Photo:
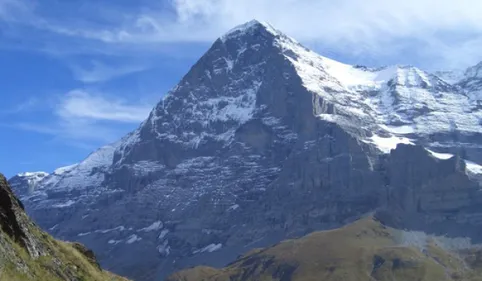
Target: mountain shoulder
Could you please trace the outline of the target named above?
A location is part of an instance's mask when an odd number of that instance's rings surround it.
[[[166,280],[171,281],[245,281],[249,280],[278,281],[307,281],[316,280],[333,281],[337,280],[352,281],[382,281],[397,280],[401,281],[418,280],[424,281],[443,280],[452,281],[459,280],[474,281],[482,280],[482,250],[476,247],[457,251],[450,251],[429,236],[422,247],[418,242],[424,233],[402,231],[386,226],[373,216],[369,216],[346,226],[332,230],[315,232],[299,239],[287,240],[268,248],[251,252],[239,258],[225,268],[218,269],[202,266],[187,269],[173,274]]]

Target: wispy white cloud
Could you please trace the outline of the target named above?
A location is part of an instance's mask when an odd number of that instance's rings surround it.
[[[152,0],[150,5],[148,0],[142,2],[144,6],[137,9],[132,9],[118,4],[115,8],[99,9],[103,4],[98,3],[95,14],[85,12],[74,19],[64,22],[49,18],[34,16],[29,20],[36,29],[47,31],[61,36],[106,44],[105,48],[112,48],[121,45],[138,50],[139,46],[147,48],[152,52],[157,51],[152,46],[183,42],[210,42],[234,26],[254,18],[272,23],[276,27],[301,41],[320,48],[321,53],[325,50],[333,50],[348,57],[379,57],[382,64],[384,59],[398,57],[404,61],[405,50],[411,50],[412,55],[423,65],[443,64],[452,66],[474,64],[482,58],[482,54],[475,45],[482,40],[482,3],[478,0],[408,0],[404,1],[386,0],[341,0],[337,1],[325,0],[245,0],[241,1],[227,0],[170,0],[170,6],[157,5],[157,1]],[[471,34],[469,36],[453,39],[458,34]],[[104,16],[99,10],[108,11]],[[459,51],[462,45],[464,51]]]
[[[126,126],[131,128],[132,124],[139,123],[146,118],[153,106],[138,102],[130,102],[104,94],[97,93],[93,94],[83,90],[73,90],[58,98],[57,103],[42,104],[42,106],[48,107],[51,113],[51,116],[43,116],[43,120],[38,122],[34,120],[20,121],[11,122],[7,124],[0,124],[1,126],[53,136],[53,140],[57,140],[77,147],[82,146],[91,148],[115,141],[125,134]]]
[[[404,60],[405,49],[411,50],[421,65],[445,65],[451,67],[458,67],[473,64],[482,58],[482,51],[476,46],[482,39],[482,14],[477,11],[482,10],[482,2],[475,0],[464,0],[455,2],[450,0],[409,0],[405,1],[383,0],[342,0],[338,1],[320,0],[305,0],[301,1],[287,0],[249,0],[241,1],[219,0],[174,0],[174,5],[178,18],[175,25],[180,28],[205,30],[200,32],[184,33],[189,35],[196,34],[212,38],[236,24],[254,18],[272,23],[275,27],[304,42],[314,42],[323,54],[324,49],[335,50],[343,55],[365,57],[379,56],[382,61],[387,57],[398,57],[400,61]],[[461,38],[460,34],[471,34]],[[464,50],[459,49],[462,45]]]
[[[143,65],[137,64],[111,65],[105,64],[101,62],[97,61],[92,61],[90,67],[82,67],[78,65],[73,64],[70,66],[75,78],[80,81],[86,83],[92,83],[101,82],[109,80],[130,74],[143,71],[149,68]]]
[[[128,104],[124,101],[119,99],[113,99],[109,100],[99,95],[94,95],[82,90],[73,90],[65,95],[60,104],[57,113],[60,117],[66,120],[74,119],[75,120],[81,119],[102,120],[122,122],[140,122],[146,118],[152,106],[137,104]]]
[[[35,97],[31,97],[17,104],[0,110],[0,115],[10,115],[24,113],[30,113],[41,105],[41,101],[37,98]]]
[[[114,124],[101,124],[83,119],[74,120],[72,119],[59,119],[48,123],[28,122],[24,122],[5,124],[1,124],[1,126],[26,131],[52,136],[52,140],[57,141],[77,147],[81,146],[91,148],[116,141],[122,133]]]

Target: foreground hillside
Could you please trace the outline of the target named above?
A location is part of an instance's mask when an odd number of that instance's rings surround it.
[[[24,281],[28,280],[43,281],[54,281],[69,280],[82,281],[118,281],[127,280],[104,271],[100,268],[92,251],[77,243],[69,243],[56,240],[33,224],[25,213],[22,205],[13,194],[4,176],[0,174],[0,281]]]
[[[288,240],[266,249],[252,251],[228,266],[219,270],[208,267],[197,267],[176,273],[169,277],[168,281],[229,281],[258,280],[305,281],[314,280],[333,281],[337,280],[350,281],[387,281],[391,280],[404,281],[482,280],[482,249],[473,247],[471,250],[464,239],[449,239],[438,237],[429,237],[420,232],[406,232],[387,227],[371,217],[363,219],[341,228],[329,231],[317,232],[296,240]]]

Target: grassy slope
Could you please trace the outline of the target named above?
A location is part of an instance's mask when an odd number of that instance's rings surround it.
[[[0,224],[6,227],[15,225],[19,227],[25,237],[13,236],[0,226],[0,281],[62,281],[66,280],[85,281],[127,281],[127,279],[122,278],[102,270],[98,265],[93,254],[80,244],[76,243],[69,243],[56,240],[46,233],[41,230],[30,220],[14,197],[4,177],[0,173],[0,186],[2,198],[0,209]],[[9,211],[15,217],[4,215]]]
[[[171,276],[168,281],[234,281],[249,280],[268,281],[272,280],[289,281],[365,281],[384,280],[410,281],[414,280],[423,281],[461,280],[482,281],[482,275],[480,270],[482,263],[482,257],[481,252],[475,250],[470,253],[458,254],[448,252],[429,242],[423,253],[419,248],[398,245],[400,231],[386,227],[371,218],[366,218],[344,227],[329,231],[317,232],[296,240],[288,240],[269,248],[253,252],[242,257],[228,267],[219,270],[207,267],[198,267],[182,271]]]
[[[17,256],[12,260],[7,261],[4,267],[0,272],[0,281],[25,281],[29,280],[42,281],[61,281],[65,280],[94,281],[126,281],[127,279],[121,278],[99,268],[92,263],[69,243],[58,241],[50,237],[46,236],[44,241],[52,251],[49,255],[39,257],[34,259],[30,257],[26,251],[20,247],[14,246],[15,251],[13,255]]]

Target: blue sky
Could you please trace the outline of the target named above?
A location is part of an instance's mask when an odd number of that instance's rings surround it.
[[[428,70],[460,68],[471,66],[482,60],[482,2],[474,0],[416,0],[397,1],[387,0],[296,0],[135,0],[69,0],[0,0],[0,67],[2,108],[0,108],[0,171],[9,176],[26,171],[51,171],[58,167],[78,162],[99,146],[115,141],[137,127],[166,92],[175,85],[217,37],[236,25],[255,18],[268,22],[321,54],[347,63],[377,66],[399,63],[415,65]]]

